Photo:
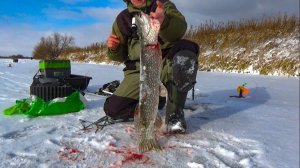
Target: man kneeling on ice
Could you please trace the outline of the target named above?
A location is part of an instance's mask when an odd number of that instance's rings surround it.
[[[161,25],[158,37],[159,44],[161,48],[163,60],[161,72],[161,81],[167,89],[168,93],[165,122],[167,126],[167,131],[173,133],[185,133],[187,128],[183,110],[188,91],[194,86],[198,68],[198,60],[199,46],[194,42],[182,39],[187,29],[187,24],[183,15],[177,9],[174,3],[168,0],[124,0],[127,5],[127,9],[123,10],[117,17],[112,27],[112,32],[108,38],[107,42],[108,52],[108,57],[112,60],[122,62],[127,66],[123,69],[125,77],[113,95],[107,98],[104,104],[104,110],[106,115],[114,119],[126,119],[134,117],[134,112],[139,101],[140,55],[140,41],[136,31],[136,27],[132,26],[132,20],[136,14],[143,12],[158,20]],[[160,97],[158,108],[162,109],[166,101],[166,97]]]

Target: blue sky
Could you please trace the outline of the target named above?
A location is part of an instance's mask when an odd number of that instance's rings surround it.
[[[27,0],[22,1],[20,0],[2,0],[0,3],[0,10],[1,24],[33,24],[38,25],[38,28],[47,28],[48,26],[58,28],[64,28],[72,26],[77,26],[96,23],[99,21],[103,22],[107,22],[107,16],[97,16],[97,12],[106,8],[109,9],[119,9],[117,8],[125,7],[124,3],[115,3],[115,1],[87,0]]]
[[[115,18],[120,11],[126,7],[125,3],[121,0],[30,0],[0,0],[0,55],[5,55],[22,54],[26,56],[31,56],[33,48],[39,41],[41,37],[46,37],[51,35],[55,32],[69,35],[74,37],[76,45],[83,47],[95,42],[104,42],[111,30],[111,26]],[[243,18],[260,18],[264,16],[271,16],[280,13],[278,12],[299,15],[299,0],[172,0],[180,11],[184,14],[189,25],[199,25],[207,20],[220,21],[237,20]]]

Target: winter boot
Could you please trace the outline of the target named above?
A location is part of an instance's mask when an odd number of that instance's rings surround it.
[[[181,92],[177,90],[177,86],[176,88],[172,83],[169,83],[168,91],[169,91],[167,103],[166,112],[165,122],[167,125],[167,131],[173,133],[185,133],[187,128],[186,122],[184,116],[184,112],[183,110],[185,102],[187,96],[187,92]]]
[[[181,50],[174,55],[172,62],[172,81],[167,82],[168,98],[166,110],[166,116],[165,121],[167,124],[167,131],[175,133],[186,133],[187,125],[184,116],[184,112],[183,110],[185,103],[188,91],[192,89],[192,88],[196,82],[196,78],[198,67],[198,63],[197,56],[194,52],[187,50]]]

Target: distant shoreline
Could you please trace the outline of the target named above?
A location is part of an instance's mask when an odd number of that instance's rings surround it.
[[[7,57],[3,56],[0,56],[0,59],[34,59],[31,57],[17,57],[5,56]]]

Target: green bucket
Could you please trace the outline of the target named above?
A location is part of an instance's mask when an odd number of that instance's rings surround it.
[[[39,69],[42,75],[49,78],[59,78],[61,77],[66,78],[70,77],[71,71],[71,65],[70,60],[43,60],[39,61]]]

